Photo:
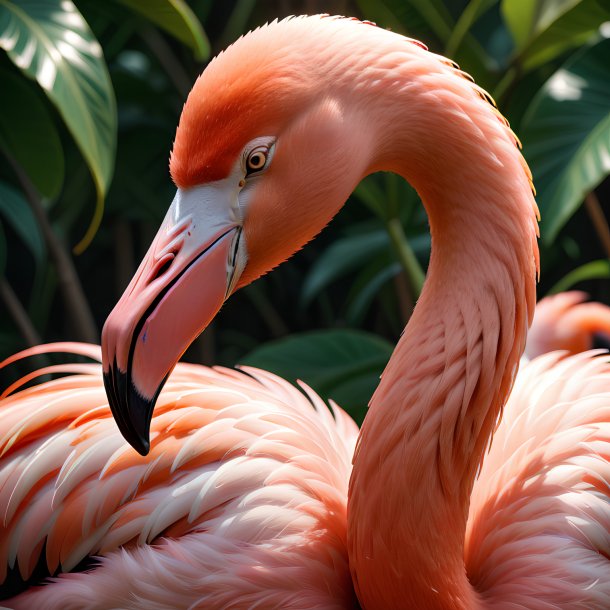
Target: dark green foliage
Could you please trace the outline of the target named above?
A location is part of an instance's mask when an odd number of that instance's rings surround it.
[[[363,400],[363,396],[371,396],[378,383],[380,372],[385,366],[393,350],[393,345],[380,337],[360,331],[337,329],[297,334],[271,342],[256,349],[241,360],[242,364],[255,366],[275,373],[287,379],[294,379],[296,370],[298,379],[302,379],[322,396],[330,396],[344,408],[348,410],[358,422],[362,421],[366,404]]]

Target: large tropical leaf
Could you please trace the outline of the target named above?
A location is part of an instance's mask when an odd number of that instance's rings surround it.
[[[0,218],[12,227],[12,228],[28,247],[35,259],[37,263],[41,263],[43,259],[45,250],[43,237],[33,214],[28,204],[20,193],[11,186],[4,182],[0,182]]]
[[[5,49],[13,62],[29,77],[35,79],[55,105],[78,145],[89,166],[97,188],[98,198],[93,221],[86,235],[77,248],[82,249],[92,238],[101,218],[104,198],[112,177],[116,142],[116,103],[101,48],[84,19],[71,0],[0,0],[0,47]]]
[[[385,172],[379,172],[368,176],[360,182],[354,191],[353,196],[362,203],[381,219],[386,222],[396,217],[400,218],[405,228],[411,235],[414,229],[416,233],[421,232],[421,227],[416,227],[415,216],[418,208],[423,210],[419,196],[413,187],[403,178],[395,173]],[[424,225],[427,232],[427,223],[424,216]]]
[[[359,274],[352,288],[348,297],[349,304],[346,313],[346,318],[351,325],[357,326],[361,325],[374,300],[378,297],[383,286],[391,279],[400,273],[402,269],[399,263],[395,262],[385,262],[381,256],[376,260],[371,261]]]
[[[165,30],[176,38],[190,47],[198,60],[206,59],[210,53],[210,45],[201,24],[186,2],[182,0],[117,0]]]
[[[378,228],[370,223],[362,223],[361,227],[371,227],[367,230],[353,232],[334,241],[316,260],[307,275],[304,282],[301,297],[303,305],[307,306],[323,289],[339,279],[361,268],[367,263],[384,253],[392,254],[390,237],[386,229],[381,227]],[[424,260],[430,248],[430,238],[428,233],[409,237],[409,247]]]
[[[520,132],[524,145],[525,154],[533,173],[542,219],[541,229],[543,236],[551,242],[561,228],[582,202],[586,194],[596,187],[610,171],[610,63],[610,39],[605,39],[590,47],[584,48],[549,79],[535,97],[524,117]]]
[[[491,8],[496,2],[496,0],[470,0],[457,21],[451,33],[446,45],[446,54],[451,57],[457,53],[462,41],[477,20]]]
[[[310,270],[303,285],[302,296],[303,304],[307,305],[322,290],[332,282],[354,270],[359,268],[380,252],[389,250],[390,244],[387,232],[382,228],[360,234],[346,236],[335,241],[319,256]]]
[[[568,49],[574,48],[587,42],[603,22],[610,19],[610,4],[595,0],[534,0],[526,2],[522,0],[502,0],[502,11],[516,44],[516,55],[522,68],[527,70],[535,68],[553,59]]]
[[[246,364],[269,370],[290,381],[300,380],[304,381],[317,391],[322,397],[334,399],[360,422],[372,394],[379,381],[379,377],[393,350],[393,346],[387,341],[369,333],[347,329],[311,332],[295,335],[269,343],[255,350],[241,360],[241,364]]]
[[[0,145],[25,171],[36,188],[43,196],[51,198],[58,194],[63,182],[64,172],[64,156],[60,139],[48,109],[26,80],[5,70],[0,70],[0,83],[2,83],[2,94],[0,98]]]

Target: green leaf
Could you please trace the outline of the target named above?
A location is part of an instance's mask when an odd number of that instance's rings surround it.
[[[310,270],[303,285],[302,296],[302,301],[305,306],[323,289],[337,279],[360,267],[378,252],[389,249],[389,238],[387,232],[381,229],[359,234],[346,236],[335,241],[319,256]]]
[[[549,290],[547,294],[556,294],[560,292],[568,290],[573,287],[577,283],[593,279],[606,279],[610,278],[610,260],[598,260],[587,263],[568,273]]]
[[[374,299],[378,296],[380,291],[384,284],[401,272],[401,268],[400,264],[395,262],[383,265],[380,270],[378,265],[373,261],[364,271],[358,279],[359,286],[354,286],[354,296],[351,300],[346,315],[347,320],[353,325],[361,325],[364,318]]]
[[[525,115],[520,132],[524,145],[524,154],[530,165],[538,193],[538,201],[542,218],[541,229],[543,237],[551,242],[565,223],[581,204],[586,194],[595,188],[610,171],[610,63],[610,39],[605,39],[590,47],[583,49],[552,76],[534,98]]]
[[[495,0],[471,0],[463,11],[455,25],[447,42],[445,52],[450,57],[456,55],[457,52],[464,37],[478,19],[497,2]]]
[[[38,265],[43,261],[45,248],[43,238],[35,218],[28,204],[19,191],[16,190],[6,183],[0,181],[0,214],[13,229],[21,238],[31,251]]]
[[[62,145],[52,119],[47,109],[25,79],[16,76],[5,70],[0,70],[0,81],[3,93],[0,99],[0,145],[25,171],[38,191],[44,196],[50,198],[56,197],[62,186],[64,175],[64,158]]]
[[[516,45],[516,55],[523,70],[531,70],[555,58],[565,51],[585,44],[595,34],[602,23],[610,19],[610,5],[603,6],[599,0],[538,0],[534,2],[524,2],[520,0],[504,0],[502,7],[505,17],[513,34]]]
[[[177,39],[189,46],[194,51],[196,59],[203,60],[210,56],[210,45],[203,28],[200,22],[187,3],[182,0],[118,0],[118,1],[146,18],[169,33]]]
[[[375,175],[370,175],[360,182],[354,191],[353,195],[371,210],[377,216],[384,221],[387,217],[387,210],[386,193],[380,187]]]
[[[321,331],[294,335],[265,345],[255,350],[241,360],[241,363],[269,370],[290,381],[299,379],[307,383],[324,398],[332,398],[351,413],[362,413],[379,381],[379,377],[393,350],[393,346],[387,341],[369,333],[347,329]]]
[[[115,98],[101,48],[84,19],[71,0],[20,0],[16,2],[9,0],[0,0],[0,47],[4,48],[13,62],[29,77],[35,79],[55,105],[79,147],[92,173],[98,194],[96,208],[91,225],[76,250],[82,251],[93,237],[101,219],[104,198],[112,177],[115,155],[117,123]]]
[[[453,21],[444,3],[440,0],[408,0],[408,2],[421,16],[434,31],[440,40],[445,42],[449,39],[453,25]],[[392,5],[397,6],[397,0],[385,0]]]
[[[537,2],[533,1],[513,0],[503,0],[501,4],[501,12],[512,35],[517,49],[523,48],[523,47],[531,35],[536,12]]]
[[[540,33],[524,50],[521,58],[524,69],[531,70],[555,58],[567,50],[581,46],[591,40],[596,34],[601,24],[610,18],[610,5],[603,7],[595,0],[582,0],[571,10],[561,15],[547,28]]]
[[[417,299],[422,291],[425,278],[425,274],[406,236],[400,221],[398,218],[393,218],[387,224],[387,230],[393,247],[394,253],[401,265],[409,282],[412,292]]]

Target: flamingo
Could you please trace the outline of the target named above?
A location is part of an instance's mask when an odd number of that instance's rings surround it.
[[[608,347],[610,342],[610,307],[600,303],[592,302],[585,302],[587,298],[586,293],[578,291],[569,291],[546,297],[542,299],[537,303],[531,328],[528,333],[525,354],[530,359],[547,352],[555,350],[564,350],[568,353],[574,354],[598,347]]]
[[[487,95],[453,64],[414,41],[357,20],[316,16],[276,21],[244,36],[208,66],[187,97],[169,166],[178,191],[151,249],[104,327],[100,364],[56,365],[55,370],[77,374],[23,389],[10,388],[2,407],[0,503],[3,513],[0,562],[29,576],[43,549],[50,568],[67,571],[88,555],[100,555],[90,572],[60,574],[49,586],[31,589],[9,601],[16,608],[72,607],[353,608],[355,592],[363,608],[610,608],[610,363],[596,354],[546,354],[517,369],[534,309],[538,262],[536,209],[529,170],[518,150],[516,138]],[[382,377],[357,441],[355,425],[335,406],[332,415],[310,390],[306,397],[272,375],[251,368],[240,372],[179,364],[170,372],[185,349],[233,292],[281,263],[324,228],[363,176],[382,169],[404,175],[420,193],[429,216],[433,246],[427,278],[417,306]],[[100,382],[100,367],[115,421],[137,455],[114,433]],[[99,360],[97,347],[72,345],[69,349]]]

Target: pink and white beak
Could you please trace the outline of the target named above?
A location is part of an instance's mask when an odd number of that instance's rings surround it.
[[[171,370],[194,339],[204,330],[233,290],[244,266],[246,258],[241,215],[238,202],[239,186],[230,177],[214,183],[185,190],[178,190],[158,233],[134,277],[108,318],[102,331],[102,348],[104,381],[112,413],[125,439],[143,456],[149,452],[149,429],[155,402]]]

